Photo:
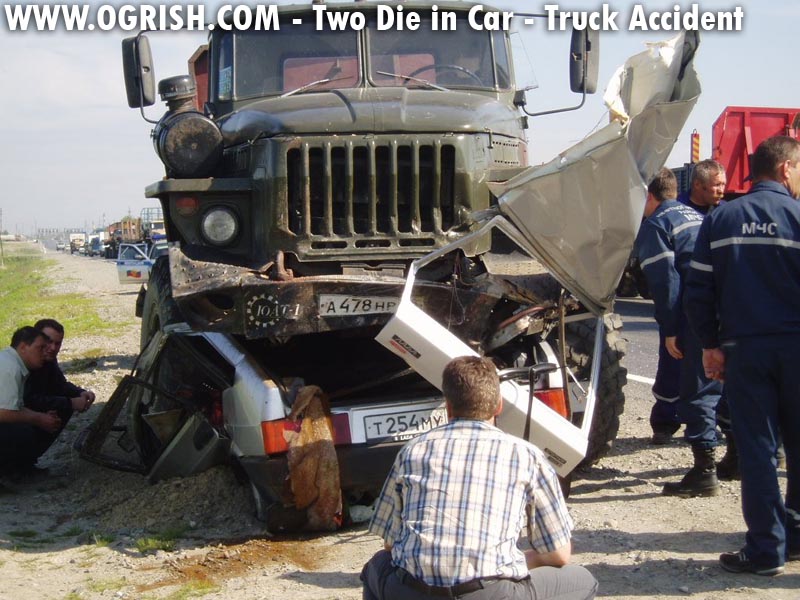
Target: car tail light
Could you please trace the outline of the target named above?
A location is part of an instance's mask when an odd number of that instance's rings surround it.
[[[288,451],[288,445],[284,436],[284,431],[300,431],[302,421],[294,422],[287,419],[281,419],[279,420],[262,422],[261,424],[264,448],[265,454],[279,454]],[[330,419],[333,432],[334,445],[346,445],[351,443],[351,437],[349,425],[349,419],[347,414],[333,414]]]
[[[215,390],[213,394],[213,401],[209,409],[208,419],[213,427],[220,428],[224,427],[224,416],[221,395],[219,391]]]
[[[563,388],[556,388],[552,389],[535,390],[534,394],[536,398],[556,412],[566,418],[569,418],[569,414]]]

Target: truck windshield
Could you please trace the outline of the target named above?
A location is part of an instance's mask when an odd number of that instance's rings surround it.
[[[221,101],[279,95],[289,95],[363,86],[363,64],[369,64],[369,84],[380,87],[422,87],[428,89],[472,88],[483,89],[507,89],[510,85],[509,63],[504,32],[477,31],[468,25],[465,14],[457,17],[451,31],[433,31],[431,17],[423,17],[417,31],[398,31],[392,27],[380,32],[375,16],[368,20],[364,33],[349,28],[340,31],[318,30],[311,18],[306,17],[301,24],[295,24],[287,17],[282,19],[280,29],[269,31],[245,31],[223,33],[219,39],[216,80],[216,96]],[[365,45],[358,44],[362,33]]]
[[[368,31],[368,50],[370,58],[370,81],[377,86],[399,86],[417,87],[429,84],[450,88],[504,89],[509,87],[510,81],[505,37],[502,32],[492,33],[473,29],[468,23],[465,14],[460,14],[449,31],[433,31],[431,18],[422,18],[419,29],[412,32],[391,29],[378,30],[376,22],[372,22]]]
[[[358,54],[357,32],[349,30],[343,31],[317,31],[312,21],[301,25],[282,24],[280,30],[267,32],[246,31],[223,37],[219,60],[218,96],[220,100],[230,99],[234,91],[236,99],[262,96],[279,95],[290,93],[310,84],[309,91],[321,91],[358,85],[361,71]],[[231,73],[233,58],[235,55],[235,80]]]

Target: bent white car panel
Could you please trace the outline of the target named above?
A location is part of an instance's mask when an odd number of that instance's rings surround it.
[[[667,42],[653,45],[646,51],[629,59],[616,73],[609,88],[612,122],[548,163],[528,169],[505,183],[494,185],[492,190],[499,196],[499,210],[519,231],[536,256],[562,284],[597,315],[611,309],[615,290],[628,258],[640,224],[646,195],[646,185],[664,164],[700,93],[700,86],[691,60],[698,38],[682,34]]]
[[[265,455],[261,422],[283,418],[289,413],[282,399],[281,392],[273,380],[268,377],[254,359],[246,354],[236,341],[230,335],[219,333],[202,333],[225,360],[235,368],[234,385],[223,392],[223,412],[226,432],[231,436],[233,453],[238,456]]]

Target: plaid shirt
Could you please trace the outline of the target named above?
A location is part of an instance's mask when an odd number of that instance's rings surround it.
[[[524,578],[528,573],[524,556],[517,544],[522,528],[528,523],[532,548],[540,552],[554,551],[568,543],[573,523],[567,511],[556,474],[539,449],[482,421],[458,419],[412,440],[400,450],[382,490],[369,530],[391,544],[393,563],[430,585],[449,586],[483,577]]]

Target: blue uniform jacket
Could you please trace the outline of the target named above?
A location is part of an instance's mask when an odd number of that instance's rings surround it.
[[[759,336],[800,332],[800,204],[792,198],[784,186],[774,181],[764,181],[754,184],[750,193],[715,210],[705,221],[699,232],[686,283],[686,310],[691,325],[705,348],[717,348],[721,342],[749,336]]]
[[[706,216],[718,208],[726,203],[726,200],[720,200],[715,206],[701,206],[691,201],[690,196],[690,191],[688,190],[678,195],[677,200],[683,204],[692,208],[704,216]]]
[[[637,255],[652,295],[655,307],[655,318],[658,323],[662,333],[666,337],[677,336],[683,319],[681,302],[683,282],[687,273],[697,234],[704,217],[693,209],[675,200],[667,200],[662,202],[653,214],[643,223],[636,241]]]
[[[692,208],[703,215],[707,215],[709,211],[710,207],[706,206],[701,206],[696,204],[691,201],[690,196],[690,190],[687,190],[678,195],[677,201],[687,206]]]

